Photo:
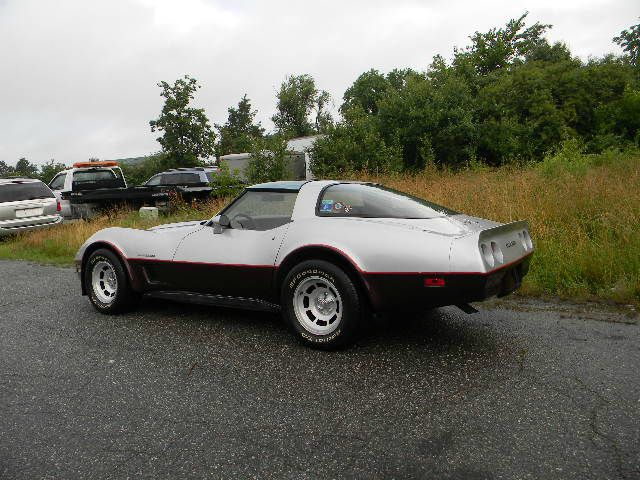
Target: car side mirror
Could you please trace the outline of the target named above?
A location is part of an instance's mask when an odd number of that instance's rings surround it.
[[[219,216],[218,221],[214,223],[213,227],[214,227],[213,233],[216,234],[221,234],[225,228],[229,228],[230,226],[230,220],[227,215],[223,214]]]

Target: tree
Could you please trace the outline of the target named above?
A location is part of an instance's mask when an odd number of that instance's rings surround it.
[[[160,95],[165,98],[165,103],[158,119],[150,121],[151,132],[159,131],[164,133],[156,139],[161,145],[167,161],[170,165],[165,166],[191,167],[201,164],[203,159],[213,155],[215,147],[215,134],[212,130],[203,108],[189,107],[190,102],[194,97],[195,92],[200,87],[195,79],[185,74],[184,78],[176,80],[172,86],[163,81],[157,84],[162,90]]]
[[[635,66],[640,66],[640,24],[636,24],[627,29],[620,32],[619,36],[613,38],[613,41],[616,43],[628,54],[631,64]]]
[[[255,123],[255,117],[258,110],[252,110],[250,101],[245,94],[239,102],[237,108],[232,107],[228,108],[228,118],[226,123],[221,126],[216,124],[219,134],[219,142],[216,149],[217,156],[234,153],[248,152],[256,139],[261,138],[264,134],[264,129],[259,122]]]
[[[50,161],[40,166],[40,171],[38,176],[44,183],[49,183],[57,173],[67,168],[64,164],[56,162],[53,158]]]
[[[14,168],[3,161],[0,161],[0,178],[2,178],[9,177],[14,175]]]
[[[374,115],[378,113],[378,105],[381,100],[386,94],[390,87],[390,84],[386,77],[377,70],[372,69],[360,75],[355,81],[353,85],[346,90],[343,97],[343,103],[340,109],[342,113],[351,108],[358,106],[362,108],[365,113]]]
[[[331,117],[325,109],[330,99],[329,94],[325,91],[318,91],[315,84],[315,80],[308,74],[290,76],[283,82],[277,95],[277,113],[271,118],[279,133],[287,138],[305,136],[324,131],[331,122]],[[310,121],[310,117],[315,112],[314,122]]]
[[[31,178],[38,178],[38,166],[29,162],[24,156],[17,161],[14,171],[14,174],[17,176]]]
[[[386,143],[381,135],[379,126],[375,117],[366,112],[358,105],[346,110],[342,121],[330,127],[326,135],[316,141],[310,150],[312,172],[319,177],[331,177],[359,171],[367,171],[373,173],[383,173],[400,170],[402,166],[401,149],[397,142]]]
[[[472,44],[464,50],[456,50],[454,64],[461,67],[469,63],[478,74],[485,75],[508,65],[517,59],[524,59],[528,52],[544,41],[542,36],[552,26],[548,24],[537,23],[525,29],[525,19],[529,13],[525,13],[520,17],[509,21],[504,28],[494,28],[485,33],[476,32],[470,37]]]
[[[329,112],[325,110],[331,100],[331,97],[329,93],[323,90],[323,91],[318,92],[315,102],[316,106],[315,127],[317,133],[325,132],[332,123],[332,118]]]
[[[291,178],[291,173],[289,170],[287,145],[287,141],[284,137],[277,135],[256,139],[250,150],[251,157],[247,167],[246,175],[251,183],[257,183],[281,180]]]

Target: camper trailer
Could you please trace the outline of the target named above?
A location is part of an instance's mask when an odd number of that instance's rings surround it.
[[[313,175],[310,168],[310,159],[308,151],[313,145],[313,143],[322,135],[313,135],[315,136],[300,137],[289,140],[287,144],[289,152],[288,159],[289,173],[287,178],[281,180],[313,180]],[[251,153],[236,153],[220,156],[219,161],[227,164],[231,173],[235,173],[243,180],[248,180],[246,173],[249,162],[251,158]]]

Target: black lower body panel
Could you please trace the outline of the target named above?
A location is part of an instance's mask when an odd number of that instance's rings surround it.
[[[416,274],[412,273],[402,274],[364,274],[364,279],[370,295],[373,308],[378,311],[392,310],[399,311],[419,311],[429,308],[467,303],[485,300],[493,296],[501,297],[511,293],[520,287],[523,277],[527,275],[531,254],[520,261],[507,267],[488,274],[474,273],[460,273]],[[444,285],[438,286],[428,286],[428,279],[436,279],[444,281]]]

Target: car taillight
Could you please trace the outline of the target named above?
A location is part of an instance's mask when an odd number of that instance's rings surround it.
[[[445,285],[445,280],[442,278],[425,278],[424,281],[424,286],[427,287],[444,287]]]
[[[489,267],[493,267],[495,263],[495,260],[493,255],[491,251],[487,245],[483,243],[480,246],[481,252],[485,260],[485,261]]]
[[[61,212],[61,205],[60,201],[57,201],[57,211],[60,212]]]

